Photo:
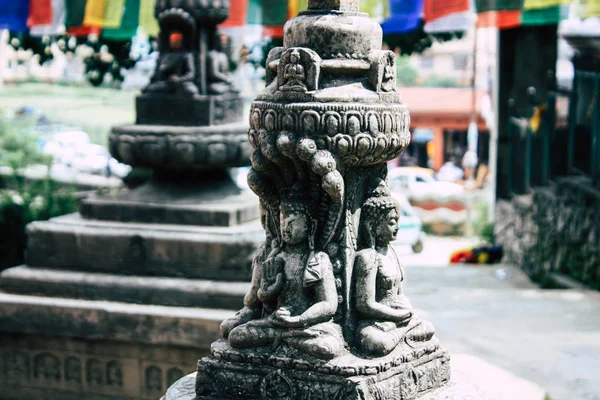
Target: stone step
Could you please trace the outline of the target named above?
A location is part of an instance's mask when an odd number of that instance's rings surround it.
[[[45,221],[28,224],[28,240],[25,264],[47,268],[141,276],[164,276],[225,281],[251,281],[251,260],[257,247],[265,236],[259,221],[231,227],[207,227],[158,224],[131,223],[108,221],[86,220],[77,213]]]
[[[211,343],[219,337],[219,328],[221,321],[232,316],[234,311],[200,308],[192,308],[129,304],[125,303],[18,295],[0,292],[0,333],[36,334],[48,336],[77,338],[89,340],[104,340],[144,344],[183,346],[191,346],[195,348],[209,349]]]
[[[238,310],[243,307],[243,298],[249,289],[249,283],[243,282],[226,282],[159,277],[122,276],[111,274],[46,269],[26,266],[19,266],[3,271],[0,275],[0,290],[8,293],[90,300],[100,300],[130,303],[185,307],[200,307],[204,308]]]

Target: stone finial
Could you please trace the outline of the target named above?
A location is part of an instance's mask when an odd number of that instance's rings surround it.
[[[357,12],[359,9],[359,0],[308,0],[308,9],[312,10],[352,11]]]

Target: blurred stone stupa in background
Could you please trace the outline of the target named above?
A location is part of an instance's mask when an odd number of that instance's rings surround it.
[[[229,61],[216,26],[228,17],[230,2],[219,0],[158,0],[155,11],[161,27],[159,42],[160,54],[153,79],[137,99],[137,124],[113,128],[110,138],[110,153],[121,162],[154,170],[151,180],[140,187],[115,194],[98,194],[82,201],[80,213],[31,224],[28,228],[27,264],[4,271],[0,276],[0,399],[158,399],[169,385],[193,369],[198,358],[208,353],[210,343],[219,336],[219,323],[242,306],[251,276],[251,258],[264,234],[260,224],[258,201],[253,194],[240,191],[228,175],[227,168],[250,165],[251,147],[247,140],[248,124],[242,121],[242,100],[232,85],[228,71]]]
[[[266,239],[254,256],[252,285],[241,310],[221,324],[222,338],[212,344],[210,356],[199,360],[197,373],[181,379],[166,392],[165,400],[285,399],[290,400],[408,400],[420,398],[476,398],[467,393],[454,393],[445,386],[450,380],[450,354],[440,344],[432,324],[416,315],[403,289],[405,279],[402,263],[391,244],[397,237],[400,210],[387,185],[387,161],[397,158],[410,142],[410,115],[396,90],[396,58],[394,52],[382,50],[382,31],[378,23],[359,11],[358,0],[309,0],[307,10],[285,24],[284,46],[272,50],[268,57],[266,87],[251,106],[249,139],[254,149],[248,183],[260,198]]]

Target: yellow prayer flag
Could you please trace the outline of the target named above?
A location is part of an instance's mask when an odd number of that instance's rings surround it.
[[[600,0],[580,0],[580,5],[582,9],[582,11],[581,15],[583,18],[594,17],[600,17]]]
[[[160,29],[157,21],[154,15],[155,4],[156,0],[141,0],[140,5],[140,25],[143,29],[146,34],[150,36],[156,36],[159,32]]]
[[[108,28],[119,28],[121,24],[123,16],[125,4],[125,0],[108,0],[106,4],[104,19],[104,23],[103,27]]]
[[[84,22],[84,26],[104,27],[104,18],[106,6],[106,0],[87,0],[85,11]]]
[[[539,9],[567,5],[573,2],[573,0],[525,0],[523,8],[525,10]]]

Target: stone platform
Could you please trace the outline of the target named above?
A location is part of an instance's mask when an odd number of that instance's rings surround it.
[[[45,221],[32,223],[28,227],[28,244],[25,261],[29,266],[90,272],[111,273],[119,275],[160,276],[212,279],[224,281],[249,281],[251,276],[251,257],[264,235],[258,221],[231,227],[208,227],[159,224],[125,223],[110,221],[86,220],[77,213]]]
[[[466,380],[452,379],[441,388],[435,389],[425,392],[422,396],[417,399],[421,400],[491,400],[493,399],[476,386]],[[170,387],[166,394],[161,400],[194,400],[198,399],[195,393],[195,382],[198,374],[193,373],[177,381],[174,385]],[[403,400],[403,397],[395,397],[394,400]],[[345,399],[345,397],[339,397],[339,400]]]
[[[216,125],[239,121],[239,117],[243,109],[243,99],[234,93],[230,93],[218,96],[204,96],[200,95],[190,96],[176,96],[164,94],[147,93],[137,97],[136,101],[137,119],[137,124],[173,125],[174,123],[184,126],[197,126]]]
[[[236,398],[243,399],[266,399],[279,398],[283,399],[326,400],[375,398],[383,400],[416,399],[422,394],[445,384],[450,378],[450,357],[448,351],[440,347],[438,339],[434,338],[429,341],[419,345],[404,343],[388,356],[374,359],[364,359],[348,353],[331,361],[318,360],[282,346],[277,348],[277,355],[273,355],[272,349],[261,349],[247,350],[231,348],[224,339],[212,344],[212,358],[206,358],[198,362],[197,386],[204,392],[206,400],[216,400]]]

